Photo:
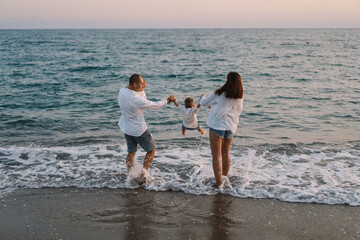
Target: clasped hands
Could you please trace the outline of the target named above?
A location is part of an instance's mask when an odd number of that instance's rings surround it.
[[[174,102],[176,102],[176,99],[174,95],[171,95],[166,99],[169,100],[169,103]],[[207,94],[203,94],[199,97],[201,98]],[[211,106],[208,106],[209,109],[211,109]],[[201,105],[199,103],[200,106],[198,106],[198,109]]]
[[[176,99],[174,95],[171,95],[168,97],[169,103],[172,102],[176,102]]]

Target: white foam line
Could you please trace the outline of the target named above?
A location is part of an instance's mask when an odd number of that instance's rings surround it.
[[[358,190],[360,186],[360,162],[359,151],[353,149],[333,150],[329,146],[325,149],[312,149],[309,154],[297,154],[289,155],[257,146],[239,149],[233,148],[231,152],[231,165],[228,182],[224,177],[225,184],[219,189],[213,189],[214,179],[210,149],[207,147],[162,149],[158,150],[149,173],[155,178],[144,187],[149,190],[162,191],[171,190],[194,194],[203,194],[212,195],[220,192],[238,197],[269,198],[276,198],[283,201],[304,202],[314,202],[332,204],[341,204],[360,205],[360,194]],[[125,163],[127,153],[126,146],[98,146],[39,148],[12,147],[0,150],[3,155],[0,162],[0,195],[20,187],[30,188],[53,187],[82,187],[137,188],[127,178],[127,173]],[[135,162],[135,168],[141,168],[145,152],[139,150]]]

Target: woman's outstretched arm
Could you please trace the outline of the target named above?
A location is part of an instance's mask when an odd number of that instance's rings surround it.
[[[202,94],[200,98],[200,104],[206,106],[211,106],[216,104],[217,103],[216,99],[217,95],[214,93],[209,96],[207,97],[206,98],[205,94]]]

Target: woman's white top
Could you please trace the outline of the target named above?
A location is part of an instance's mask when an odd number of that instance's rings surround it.
[[[209,127],[218,130],[229,130],[233,133],[236,132],[239,120],[239,117],[243,109],[243,99],[238,99],[226,98],[224,94],[218,95],[214,93],[207,97],[203,96],[200,100],[200,104],[206,106],[211,106],[211,108],[207,123]]]
[[[143,111],[146,109],[156,109],[161,108],[167,105],[167,100],[164,100],[156,102],[151,101],[146,99],[146,95],[144,91],[138,92],[131,90],[126,86],[119,90],[118,103],[121,109],[122,113],[118,124],[121,129],[125,134],[137,137],[142,135],[147,129],[147,126],[144,119]]]
[[[186,108],[185,106],[179,105],[178,107],[181,117],[183,121],[183,125],[188,128],[197,128],[198,126],[198,122],[196,114],[199,110],[196,105],[194,108]]]

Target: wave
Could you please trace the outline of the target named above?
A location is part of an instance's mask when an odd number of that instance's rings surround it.
[[[348,204],[354,206],[360,206],[360,177],[358,173],[360,166],[360,143],[356,141],[342,145],[330,145],[322,143],[304,144],[272,144],[243,146],[235,145],[231,152],[232,163],[228,178],[224,178],[224,184],[218,189],[213,188],[214,180],[211,161],[211,154],[208,147],[201,144],[182,145],[181,141],[173,145],[158,148],[155,159],[149,172],[153,180],[145,185],[146,190],[163,191],[181,191],[191,194],[198,194],[211,195],[220,193],[243,198],[272,198],[290,202],[308,202],[330,204]],[[54,147],[48,148],[32,147],[14,147],[0,148],[0,197],[19,188],[69,187],[90,188],[134,188],[138,187],[127,174],[125,163],[127,153],[125,144],[117,145],[103,145],[99,144],[73,147]],[[146,153],[139,151],[137,155],[135,167],[130,176],[140,175],[142,160]]]
[[[71,68],[66,70],[66,71],[73,72],[78,72],[95,71],[104,70],[108,70],[112,67],[110,65],[108,66],[83,66]]]

